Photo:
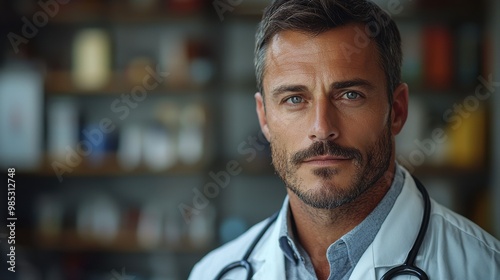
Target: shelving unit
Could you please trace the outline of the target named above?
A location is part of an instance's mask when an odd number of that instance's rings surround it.
[[[73,1],[59,6],[59,10],[28,44],[21,45],[23,54],[4,55],[16,60],[24,56],[43,65],[44,89],[43,152],[37,169],[18,168],[18,205],[20,205],[17,242],[20,271],[27,271],[28,267],[43,279],[49,279],[55,273],[63,279],[73,277],[70,267],[76,266],[77,275],[82,279],[111,279],[113,271],[126,267],[128,274],[138,277],[159,277],[163,279],[185,279],[194,262],[216,245],[215,222],[194,230],[195,220],[189,225],[184,222],[178,207],[182,203],[191,204],[194,188],[201,188],[212,179],[208,176],[212,168],[223,164],[225,160],[215,153],[222,147],[215,143],[216,120],[221,119],[217,114],[217,99],[220,91],[220,41],[206,40],[221,37],[222,27],[203,1],[191,1],[202,5],[189,11],[167,10],[166,1],[157,1],[157,7],[140,11],[121,1]],[[66,165],[65,157],[54,158],[49,149],[51,124],[49,115],[53,102],[70,102],[78,110],[75,129],[81,131],[90,124],[109,118],[117,128],[110,138],[116,138],[124,127],[135,122],[142,130],[161,122],[167,126],[171,116],[162,115],[162,105],[173,107],[180,114],[189,106],[201,106],[204,114],[203,125],[200,129],[203,137],[203,156],[192,163],[180,162],[165,168],[155,168],[143,160],[133,168],[125,169],[118,156],[116,139],[111,139],[114,147],[99,151],[98,157],[81,156],[81,161],[64,174],[63,180],[58,180],[52,165],[56,160]],[[176,40],[185,49],[187,60],[197,55],[204,59],[201,63],[211,63],[213,75],[208,82],[198,83],[188,80],[179,83],[178,69],[174,68],[171,76],[165,77],[165,82],[147,91],[147,98],[135,108],[130,107],[130,115],[124,120],[110,109],[110,104],[125,94],[129,94],[146,73],[143,69],[135,74],[140,80],[130,81],[130,62],[136,57],[146,57],[146,64],[156,71],[156,63],[164,65],[165,54],[161,49],[169,46],[167,40]],[[106,32],[111,43],[109,79],[101,86],[90,89],[81,88],[75,83],[73,54],[75,34],[87,28],[95,28]],[[119,230],[111,240],[100,240],[81,232],[82,211],[94,198],[105,197],[118,209]],[[151,217],[161,228],[149,228],[149,234],[159,234],[154,246],[141,244],[139,228],[148,204],[156,208],[160,218]],[[34,0],[31,8],[16,15],[3,17],[7,32],[20,32],[22,25],[19,19],[24,16],[29,20],[40,9]],[[211,226],[206,242],[198,244],[189,236],[197,231],[205,231]],[[37,225],[46,213],[54,224],[48,229],[52,235],[41,234],[48,230]],[[168,241],[164,227],[177,227],[178,241]],[[180,119],[172,121],[172,133],[180,133],[182,123]],[[154,258],[163,260],[167,272],[152,266]],[[12,52],[6,41],[1,55]],[[217,199],[211,199],[210,209],[215,209]],[[22,4],[10,0],[9,7]],[[80,142],[85,139],[80,135],[75,139]],[[205,54],[201,48],[205,48],[211,53]],[[206,217],[208,207],[201,216]]]
[[[41,234],[35,234],[33,239],[34,243],[30,245],[39,250],[66,252],[74,253],[85,252],[103,252],[126,253],[168,252],[194,254],[204,253],[208,252],[209,247],[203,248],[195,247],[188,240],[184,240],[176,244],[166,244],[153,248],[144,247],[137,243],[136,232],[132,231],[122,231],[117,235],[112,242],[105,242],[101,240],[83,237],[77,231],[65,231],[57,236],[52,237]]]
[[[254,35],[264,3],[245,2],[225,14],[222,22],[210,3],[190,11],[167,10],[164,1],[156,1],[157,7],[140,11],[131,6],[132,1],[110,1],[72,1],[64,6],[23,49],[24,55],[33,61],[42,61],[44,80],[44,119],[43,156],[37,169],[19,171],[18,202],[20,206],[18,239],[21,257],[46,280],[54,270],[64,278],[75,273],[84,278],[108,279],[113,270],[120,271],[124,266],[128,274],[142,279],[155,276],[166,278],[171,273],[173,279],[186,279],[193,264],[209,251],[225,241],[222,236],[237,235],[237,231],[221,234],[222,225],[231,217],[247,227],[280,209],[285,190],[270,164],[269,148],[259,135],[259,128],[255,112],[253,94],[255,90],[253,68]],[[78,131],[82,130],[104,118],[110,118],[117,127],[116,138],[123,127],[133,123],[144,129],[155,123],[165,123],[160,104],[175,105],[178,111],[193,104],[202,106],[205,112],[203,158],[192,164],[178,163],[168,168],[154,170],[143,161],[130,170],[123,167],[118,157],[116,141],[96,158],[86,157],[59,181],[51,164],[49,131],[51,124],[48,116],[51,103],[61,100],[73,102],[78,111]],[[478,166],[454,166],[450,164],[434,164],[428,161],[414,166],[414,174],[421,177],[432,193],[440,196],[456,210],[491,231],[498,226],[498,208],[496,218],[492,217],[493,210],[483,209],[479,205],[498,205],[494,193],[498,194],[498,157],[487,154]],[[109,105],[124,94],[129,94],[136,84],[130,81],[127,72],[133,59],[142,56],[164,65],[166,41],[185,40],[184,49],[192,41],[208,50],[209,55],[200,55],[211,63],[213,71],[211,79],[204,83],[177,83],[179,71],[166,78],[166,82],[147,92],[147,98],[122,121]],[[482,16],[489,4],[499,6],[492,0],[493,4],[481,3],[463,5],[453,4],[458,9],[449,12],[448,4],[429,7],[415,3],[394,17],[400,25],[410,25],[424,29],[429,23],[445,25],[454,36],[464,22],[472,22],[481,29],[479,50],[482,55],[481,66],[492,60],[484,51],[485,38],[496,40],[491,48],[496,61],[492,63],[498,76],[498,24],[488,33],[489,27]],[[76,33],[88,27],[95,27],[108,32],[111,41],[110,78],[104,86],[89,90],[77,87],[73,81],[72,41]],[[425,82],[409,82],[412,96],[423,102],[428,113],[420,139],[424,139],[434,128],[449,125],[442,118],[443,112],[473,93],[476,85],[456,85],[457,79],[455,75],[452,84],[444,89],[425,86]],[[111,241],[101,241],[83,236],[78,230],[79,213],[93,196],[109,198],[118,209],[120,224],[119,231]],[[151,248],[143,247],[138,241],[138,226],[141,213],[151,203],[163,214],[160,245]],[[55,234],[47,236],[37,224],[43,212],[49,200],[63,210],[54,229]],[[486,138],[487,152],[499,137],[498,113],[493,104],[486,104],[488,132]],[[183,204],[197,210],[208,225],[200,230],[185,222],[178,206]],[[33,0],[35,9],[21,14],[10,13],[1,19],[4,31],[21,30],[19,18],[23,16],[30,18],[37,7]],[[218,185],[219,194],[207,198],[207,207],[199,210],[192,201],[210,185]],[[171,244],[165,240],[165,228],[169,221],[180,231],[177,243]],[[227,173],[227,164],[236,163],[238,175],[228,177],[227,186],[222,187],[216,174]],[[190,235],[206,231],[208,243],[201,245],[192,244]],[[164,262],[167,271],[160,271],[155,263]],[[10,47],[7,41],[1,51],[9,53]],[[177,122],[172,129],[175,135],[179,129]],[[484,66],[474,75],[485,74]],[[382,7],[388,2],[380,0]],[[22,56],[9,55],[15,59]]]

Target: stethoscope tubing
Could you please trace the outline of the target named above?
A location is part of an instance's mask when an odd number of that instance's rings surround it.
[[[404,264],[395,267],[386,272],[382,277],[381,280],[388,280],[393,278],[399,275],[410,275],[415,276],[419,279],[424,280],[428,280],[428,276],[424,271],[419,268],[415,266],[415,261],[418,253],[425,237],[429,222],[430,218],[431,208],[430,198],[428,193],[424,186],[417,178],[413,177],[417,187],[421,193],[423,197],[424,203],[424,213],[422,219],[420,228],[416,239],[404,263]]]
[[[239,267],[246,269],[247,275],[246,280],[251,280],[252,274],[253,276],[253,271],[252,266],[248,260],[251,254],[255,248],[258,243],[269,228],[277,219],[279,212],[275,212],[272,216],[268,218],[268,222],[266,224],[262,229],[259,234],[254,240],[247,250],[245,254],[241,260],[231,263],[221,270],[215,278],[217,280],[222,279],[222,277],[228,272]]]

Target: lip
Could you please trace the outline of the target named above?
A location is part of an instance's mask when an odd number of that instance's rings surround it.
[[[302,162],[308,164],[321,165],[329,165],[341,163],[351,160],[352,158],[339,157],[335,156],[330,156],[326,155],[328,156],[322,156],[312,157],[307,159]]]

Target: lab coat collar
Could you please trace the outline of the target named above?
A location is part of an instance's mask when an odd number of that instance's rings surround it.
[[[373,243],[373,248],[379,248],[377,252],[373,251],[374,255],[374,264],[376,267],[385,266],[393,266],[402,264],[406,258],[408,253],[413,245],[421,225],[424,209],[424,203],[422,195],[416,186],[414,179],[408,171],[404,169],[405,175],[405,182],[401,193],[391,211],[382,226]]]
[[[284,211],[280,211],[276,221],[272,226],[268,237],[264,236],[259,249],[257,247],[254,257],[257,268],[252,279],[268,279],[285,280],[285,270],[284,255],[279,246],[279,234],[280,230],[279,226],[284,218],[285,219]],[[285,203],[288,203],[288,198],[287,196]]]

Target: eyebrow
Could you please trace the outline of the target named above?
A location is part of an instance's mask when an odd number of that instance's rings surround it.
[[[286,92],[304,92],[308,90],[306,86],[302,85],[280,85],[272,90],[271,93],[273,96],[277,96]]]
[[[363,87],[369,89],[373,89],[374,85],[370,82],[367,80],[359,78],[355,79],[335,82],[331,84],[330,89],[331,90],[335,90],[347,88],[352,87]]]
[[[335,82],[330,85],[330,91],[347,88],[352,87],[364,87],[368,89],[373,89],[374,85],[367,80],[359,78],[354,78],[356,79]],[[295,85],[281,85],[273,89],[271,93],[274,97],[284,93],[289,92],[304,92],[308,91],[307,86],[303,85]]]

